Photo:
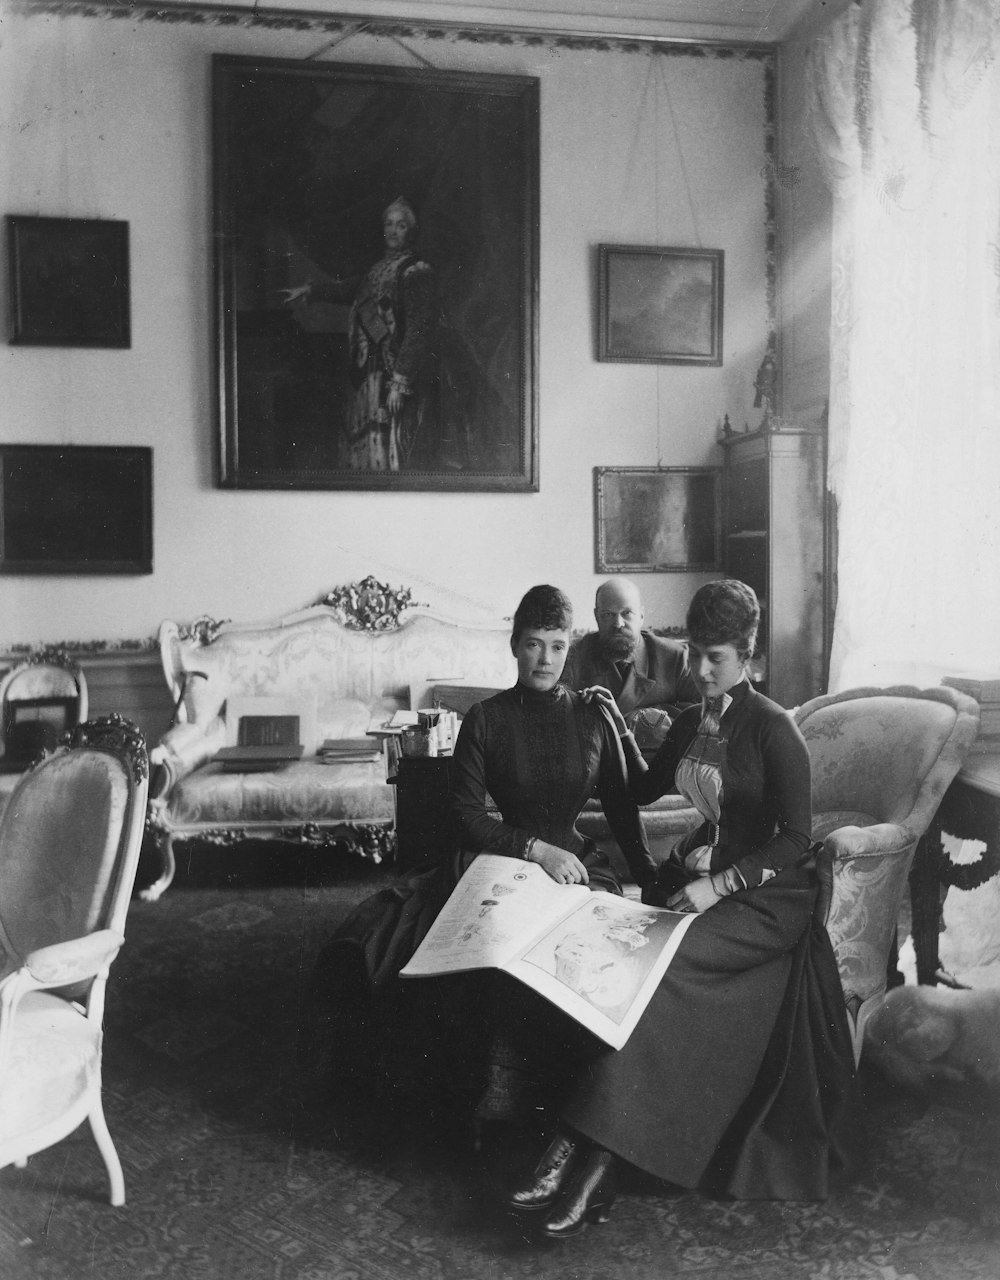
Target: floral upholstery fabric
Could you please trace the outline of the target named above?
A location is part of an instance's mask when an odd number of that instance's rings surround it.
[[[330,765],[304,759],[272,771],[240,773],[223,771],[220,765],[210,764],[183,778],[171,796],[170,821],[185,825],[200,824],[226,826],[243,823],[276,823],[293,825],[310,822],[393,821],[392,789],[386,785],[383,761]]]
[[[846,1000],[862,1002],[882,992],[886,985],[886,965],[913,854],[913,844],[895,853],[840,860],[834,865],[835,887],[827,928],[836,956]]]
[[[955,712],[949,705],[931,701],[919,701],[872,692],[862,699],[855,696],[800,716],[799,724],[808,744],[811,758],[814,814],[834,809],[855,809],[872,815],[876,821],[903,823],[911,819],[918,802],[929,821],[953,775],[943,768],[937,776],[931,776],[955,723]],[[947,765],[947,753],[941,763]]]
[[[848,1002],[863,1003],[885,990],[887,960],[916,845],[975,739],[979,716],[973,701],[950,689],[897,686],[884,689],[864,688],[818,698],[798,708],[794,716],[808,744],[812,768],[813,838],[825,842],[835,855],[833,896],[827,924]]]

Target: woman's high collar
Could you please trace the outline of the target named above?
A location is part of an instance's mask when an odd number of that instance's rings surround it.
[[[555,705],[565,696],[565,688],[558,682],[551,690],[543,691],[529,688],[518,681],[511,691],[521,704],[527,707],[543,707]]]

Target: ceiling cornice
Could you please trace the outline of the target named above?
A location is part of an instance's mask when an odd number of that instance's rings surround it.
[[[307,30],[334,35],[365,34],[400,38],[419,36],[434,40],[461,41],[482,44],[522,44],[584,49],[590,48],[677,55],[768,59],[776,53],[775,43],[666,34],[645,31],[516,25],[509,23],[353,12],[266,6],[253,3],[204,3],[199,0],[15,0],[16,11],[32,15],[103,18],[168,24],[189,24],[226,27],[240,26],[276,30]]]

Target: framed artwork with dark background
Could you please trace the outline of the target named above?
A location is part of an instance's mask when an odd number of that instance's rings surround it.
[[[264,489],[536,490],[537,475],[538,80],[528,77],[218,55],[213,60],[215,256],[217,319],[219,486]]]
[[[598,255],[598,359],[606,362],[722,366],[723,250],[601,244]]]
[[[655,468],[623,467],[595,467],[594,472],[595,502],[595,571],[599,573],[714,572],[722,568],[720,488],[722,468],[702,467]]]
[[[29,345],[128,348],[130,344],[129,224],[123,221],[7,215],[10,316],[9,342],[13,345]]]
[[[152,448],[136,446],[57,446],[0,444],[0,574],[148,574],[153,572],[152,492]]]

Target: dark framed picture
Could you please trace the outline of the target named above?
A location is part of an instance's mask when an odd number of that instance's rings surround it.
[[[537,490],[538,81],[534,78],[217,55],[213,62],[215,247],[218,368],[219,486],[237,488]]]
[[[648,469],[635,467],[595,467],[594,472],[595,498],[595,572],[618,573],[717,571],[722,568],[721,541],[721,468],[689,467]]]
[[[722,348],[723,286],[724,251],[716,250],[606,245],[599,245],[598,357],[600,361],[718,366],[723,363]]]
[[[10,344],[33,345],[126,348],[130,347],[129,224],[123,221],[7,215],[10,297]]]
[[[16,445],[0,444],[0,574],[148,574],[153,572],[152,500],[152,451],[149,447]]]

